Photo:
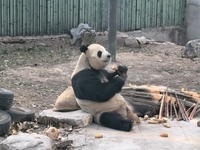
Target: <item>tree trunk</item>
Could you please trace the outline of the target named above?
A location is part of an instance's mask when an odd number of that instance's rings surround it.
[[[108,22],[109,22],[108,28],[109,27],[108,31],[109,29],[108,34],[108,51],[111,53],[112,57],[112,61],[116,61],[116,36],[117,28],[116,24],[117,8],[117,0],[110,0],[109,18]]]

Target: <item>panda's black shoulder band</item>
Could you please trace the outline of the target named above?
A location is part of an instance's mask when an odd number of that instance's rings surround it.
[[[83,45],[80,47],[80,51],[82,52],[86,52],[88,48],[87,46]]]

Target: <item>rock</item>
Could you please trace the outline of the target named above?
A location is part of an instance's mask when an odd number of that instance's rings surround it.
[[[147,41],[146,37],[142,36],[140,37],[136,37],[136,39],[139,43],[139,44],[143,45],[148,43],[148,39]]]
[[[82,148],[82,147],[87,145],[89,143],[85,142],[87,141],[86,138],[87,140],[87,135],[75,134],[71,134],[67,136],[70,136],[68,138],[73,141],[72,146],[74,149],[78,148]]]
[[[121,32],[117,31],[116,39],[117,45],[119,45],[123,46],[125,42],[124,43],[125,39],[126,39],[130,36],[125,32]]]
[[[95,42],[96,40],[96,34],[95,30],[94,30],[87,24],[80,23],[77,28],[72,28],[70,31],[71,34],[73,39],[71,41],[71,45],[74,45],[79,46],[85,44],[85,45],[89,45]]]
[[[92,123],[92,115],[88,113],[84,112],[81,110],[66,112],[58,112],[51,110],[53,109],[47,109],[49,110],[45,110],[40,113],[38,118],[38,122],[42,124],[49,125],[49,124],[57,126],[59,123],[66,123],[75,127],[85,127]]]
[[[192,59],[198,57],[200,57],[200,39],[195,39],[197,40],[192,40],[188,42],[184,48],[182,50],[182,57],[184,58],[188,58]]]
[[[200,127],[200,119],[197,123],[197,126]]]
[[[82,35],[81,37],[82,41],[81,45],[89,45],[93,43],[95,43],[96,39],[96,35],[95,32],[87,31],[85,31]]]
[[[140,46],[136,38],[131,36],[129,37],[124,40],[124,46],[132,48],[139,48]]]
[[[58,129],[54,127],[52,127],[48,128],[45,132],[45,135],[49,137],[54,140],[58,139],[59,133]]]
[[[120,38],[125,39],[129,37],[129,35],[125,32],[121,32],[117,31],[117,36],[116,34],[117,38]]]
[[[12,135],[10,136],[0,143],[0,150],[44,150],[51,149],[53,148],[53,144],[51,139],[48,137],[44,135],[40,135],[35,133],[30,134],[26,133],[20,133],[17,135]]]

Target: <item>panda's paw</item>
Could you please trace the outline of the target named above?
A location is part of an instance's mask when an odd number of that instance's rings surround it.
[[[131,121],[127,121],[122,123],[124,124],[121,126],[121,130],[126,131],[128,132],[132,130],[133,124],[133,122]]]
[[[127,66],[123,65],[124,66],[121,65],[119,65],[117,66],[118,70],[116,70],[120,73],[126,73],[128,70]]]
[[[130,120],[124,119],[121,115],[116,113],[117,112],[105,112],[101,114],[100,119],[100,124],[104,126],[109,127],[113,129],[115,129],[123,131],[127,131],[127,132],[132,130],[133,124],[134,123]]]
[[[127,79],[127,73],[128,69],[127,66],[123,66],[119,65],[118,68],[117,72],[119,76],[124,77],[122,78]]]

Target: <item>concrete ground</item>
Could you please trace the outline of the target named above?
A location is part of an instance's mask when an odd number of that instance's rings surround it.
[[[78,130],[72,134],[69,135],[69,139],[73,139],[73,146],[75,150],[200,150],[200,127],[197,127],[197,121],[200,120],[200,116],[188,122],[182,121],[178,121],[174,120],[172,121],[168,120],[169,125],[170,123],[170,128],[166,128],[161,124],[148,124],[147,121],[142,121],[141,124],[134,126],[132,132],[125,132],[114,130],[100,126],[94,123],[85,128]],[[169,137],[161,137],[160,134],[165,132],[168,133]],[[95,134],[103,134],[103,138],[95,138]]]

